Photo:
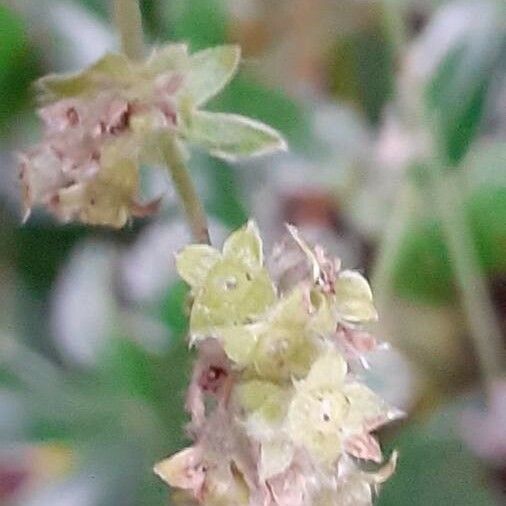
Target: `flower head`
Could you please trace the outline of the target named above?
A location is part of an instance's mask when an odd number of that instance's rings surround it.
[[[377,465],[384,461],[380,446],[372,433],[399,414],[353,374],[351,363],[378,344],[361,326],[376,316],[369,286],[361,275],[352,271],[342,271],[338,260],[328,258],[323,250],[306,244],[293,227],[289,229],[305,265],[291,284],[275,288],[263,262],[262,244],[256,226],[251,222],[227,238],[222,253],[208,246],[196,245],[185,248],[176,258],[178,272],[191,287],[193,298],[190,320],[190,337],[199,354],[190,387],[187,406],[192,418],[191,435],[195,442],[193,446],[158,465],[155,470],[168,484],[185,491],[181,504],[271,506],[370,506],[379,486],[395,469],[395,456],[375,472],[365,472],[360,466],[365,460]]]
[[[121,227],[133,216],[143,216],[156,211],[158,200],[142,203],[139,194],[139,168],[141,164],[165,164],[162,148],[165,136],[198,145],[215,155],[230,159],[284,149],[285,145],[278,133],[263,124],[235,115],[204,112],[199,109],[223,88],[237,71],[241,51],[235,46],[222,46],[190,54],[184,44],[172,44],[156,50],[143,62],[132,61],[122,54],[109,53],[85,71],[67,75],[50,75],[38,81],[39,99],[42,104],[39,114],[43,122],[43,136],[40,143],[20,156],[20,174],[26,219],[34,205],[44,205],[63,221],[77,220],[85,223]]]

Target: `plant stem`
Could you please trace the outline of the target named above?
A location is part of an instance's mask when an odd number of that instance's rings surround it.
[[[408,45],[408,35],[404,20],[405,12],[404,4],[396,0],[383,0],[381,7],[382,7],[382,17],[383,25],[393,50],[396,61],[400,59],[405,49]]]
[[[438,209],[451,260],[453,265],[457,283],[468,322],[471,337],[473,341],[479,364],[487,389],[491,386],[492,382],[504,373],[504,350],[500,328],[495,313],[479,263],[475,247],[466,222],[464,209],[458,190],[459,182],[445,173],[443,165],[436,160],[428,167],[431,178],[432,189]]]
[[[120,34],[122,51],[132,60],[142,59],[145,55],[145,50],[143,37],[142,18],[140,9],[139,0],[114,0],[114,15],[115,23]]]
[[[186,166],[183,153],[175,138],[171,136],[166,136],[163,141],[162,149],[165,160],[172,177],[173,182],[180,199],[188,220],[194,240],[199,243],[210,244],[210,239],[208,230],[207,219],[202,205]]]
[[[416,205],[416,191],[406,176],[397,193],[395,202],[387,224],[383,238],[380,244],[372,274],[372,282],[373,290],[376,295],[377,307],[384,323],[388,312],[387,308],[392,299],[393,285],[393,276],[401,245],[404,234],[411,221]]]
[[[169,171],[185,212],[195,241],[201,243],[210,244],[206,215],[185,164],[184,156],[174,137],[167,135],[160,144]],[[144,49],[142,22],[139,0],[114,0],[114,12],[115,22],[121,37],[122,51],[131,59],[135,60],[144,58]]]

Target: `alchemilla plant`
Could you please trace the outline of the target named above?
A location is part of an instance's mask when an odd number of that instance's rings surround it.
[[[20,175],[26,219],[35,205],[42,205],[64,222],[77,221],[92,225],[122,227],[134,217],[149,215],[157,211],[159,200],[143,201],[140,194],[140,166],[165,166],[170,173],[196,241],[175,256],[178,273],[192,289],[188,340],[198,353],[185,403],[191,419],[187,429],[193,445],[155,466],[155,472],[174,489],[173,500],[180,505],[235,506],[368,506],[395,468],[395,453],[385,463],[374,432],[400,414],[359,380],[368,353],[379,345],[363,326],[377,318],[369,285],[360,273],[342,269],[339,260],[329,257],[321,247],[311,247],[292,226],[265,262],[261,238],[253,220],[231,235],[219,251],[210,246],[205,215],[185,164],[192,144],[228,161],[287,149],[281,135],[266,125],[238,115],[204,111],[203,106],[225,86],[237,71],[241,51],[235,46],[221,46],[191,54],[184,44],[168,44],[143,58],[140,13],[135,0],[115,0],[124,53],[109,53],[88,69],[72,75],[51,75],[38,81],[43,131],[42,142],[20,155]]]
[[[267,270],[263,257],[262,242],[255,224],[250,222],[225,240],[222,253],[207,245],[190,245],[176,256],[179,275],[191,286],[193,300],[190,316],[190,343],[199,350],[185,404],[192,418],[188,430],[195,444],[155,466],[156,473],[170,485],[181,490],[175,496],[181,504],[273,506],[370,506],[380,486],[395,469],[395,454],[384,464],[381,450],[373,432],[400,414],[358,379],[367,354],[379,344],[362,326],[377,318],[368,282],[358,272],[341,269],[339,259],[329,258],[320,247],[310,248],[292,226],[288,228],[289,235],[275,248]],[[364,471],[361,464],[367,461],[377,463],[376,472]]]

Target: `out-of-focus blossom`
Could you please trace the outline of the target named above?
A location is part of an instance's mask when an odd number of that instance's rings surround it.
[[[74,463],[74,457],[70,449],[62,446],[54,445],[21,446],[17,445],[13,447],[0,449],[0,504],[24,504],[32,496],[44,488],[57,482],[70,473]]]
[[[206,112],[199,109],[223,88],[237,71],[241,51],[235,46],[221,46],[189,55],[185,44],[172,44],[153,51],[147,61],[135,62],[120,54],[109,53],[83,72],[70,75],[51,75],[38,80],[39,99],[45,105],[38,111],[44,125],[43,141],[20,156],[20,174],[26,218],[34,205],[44,205],[63,221],[77,220],[88,224],[121,227],[133,216],[147,216],[158,208],[158,199],[142,202],[139,193],[139,168],[141,164],[155,165],[166,163],[167,142],[184,141],[200,146],[216,156],[227,159],[233,159],[276,151],[287,147],[279,134],[265,125],[238,115]]]
[[[500,467],[504,467],[506,463],[506,380],[497,380],[491,387],[490,405],[487,411],[481,411],[477,409],[469,409],[464,412],[462,420],[462,431],[465,438],[471,449],[480,457]]]

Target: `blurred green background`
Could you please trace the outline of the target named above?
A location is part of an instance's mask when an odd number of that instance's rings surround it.
[[[504,337],[506,306],[506,8],[502,0],[142,0],[146,37],[153,46],[168,41],[186,41],[193,50],[227,42],[240,43],[245,57],[239,75],[210,107],[255,117],[282,131],[290,144],[290,153],[230,166],[195,152],[190,167],[211,219],[211,233],[216,242],[252,215],[258,222],[269,247],[282,234],[284,222],[296,223],[310,240],[322,243],[349,267],[362,269],[373,279],[382,322],[376,331],[397,350],[371,357],[374,372],[369,379],[382,394],[409,414],[404,421],[380,436],[387,449],[400,450],[399,471],[384,488],[379,506],[426,505],[487,506],[506,502],[506,383],[498,381],[486,412],[477,359],[455,277],[455,255],[449,251],[441,223],[431,167],[437,162],[442,180],[453,189],[469,240],[469,254],[475,257],[490,294],[489,305]],[[185,288],[175,277],[172,254],[190,240],[165,173],[147,173],[143,185],[147,194],[165,194],[161,215],[138,221],[120,232],[58,224],[41,210],[22,226],[15,152],[27,148],[40,134],[31,82],[46,73],[77,70],[118,46],[107,0],[2,0],[0,7],[0,506],[167,505],[167,488],[151,474],[153,463],[184,445],[184,393],[191,357],[185,341]]]

